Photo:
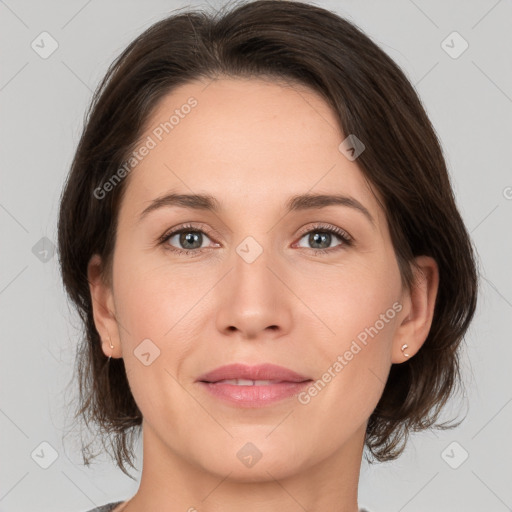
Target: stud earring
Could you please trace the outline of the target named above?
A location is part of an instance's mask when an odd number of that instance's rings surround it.
[[[112,350],[114,347],[111,342],[110,337],[109,338],[109,345]],[[108,360],[112,359],[111,358],[111,353],[108,357]]]
[[[409,357],[409,354],[405,352],[405,349],[409,348],[408,347],[407,343],[406,345],[405,343],[401,348],[402,351],[404,356],[407,357]]]

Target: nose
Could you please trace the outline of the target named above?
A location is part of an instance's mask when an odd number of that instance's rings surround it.
[[[286,284],[287,277],[283,265],[279,265],[277,258],[270,257],[268,251],[263,251],[254,259],[245,257],[243,250],[246,247],[242,243],[234,259],[233,266],[222,284],[222,290],[218,297],[219,301],[216,320],[218,330],[226,335],[240,337],[244,339],[254,339],[262,337],[278,338],[291,330],[293,316],[292,307],[296,300]]]

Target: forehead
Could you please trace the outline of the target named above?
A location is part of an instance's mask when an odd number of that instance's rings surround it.
[[[348,160],[338,147],[345,137],[340,129],[335,114],[321,96],[303,86],[290,85],[262,79],[240,79],[224,78],[211,81],[194,81],[176,88],[161,100],[146,122],[139,146],[146,145],[151,148],[130,173],[122,208],[140,212],[148,202],[171,189],[189,193],[205,192],[219,198],[223,205],[281,207],[289,196],[307,193],[341,193],[355,197],[377,216],[378,205],[356,162]]]

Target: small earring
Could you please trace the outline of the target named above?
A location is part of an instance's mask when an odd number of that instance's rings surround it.
[[[401,348],[402,351],[404,356],[407,357],[409,357],[409,353],[408,355],[407,353],[403,351],[408,348],[408,345],[406,344],[404,344]]]
[[[111,342],[110,337],[109,340],[109,345],[112,350],[114,347]],[[111,355],[109,355],[108,358],[109,361],[111,359]]]

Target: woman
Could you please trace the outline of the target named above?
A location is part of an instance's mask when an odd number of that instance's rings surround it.
[[[173,15],[153,25],[128,46],[111,67],[96,92],[62,197],[59,222],[59,253],[64,284],[84,322],[85,334],[78,361],[81,417],[99,426],[102,444],[114,432],[112,448],[120,469],[134,457],[128,436],[143,432],[143,468],[139,490],[129,501],[109,503],[96,510],[137,511],[331,510],[357,512],[358,478],[364,447],[375,461],[395,460],[403,451],[409,432],[434,427],[441,409],[459,382],[458,350],[476,307],[477,278],[471,242],[456,206],[438,139],[415,91],[397,65],[353,24],[320,7],[292,1],[264,0],[238,5],[214,16],[193,10]]]

